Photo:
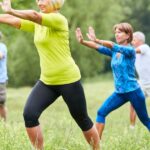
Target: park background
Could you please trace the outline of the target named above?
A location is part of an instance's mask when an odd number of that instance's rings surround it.
[[[110,60],[109,58],[99,54],[93,50],[83,46],[78,43],[75,37],[75,29],[80,26],[85,36],[88,26],[93,26],[98,38],[115,41],[112,29],[114,24],[121,22],[128,22],[133,25],[134,31],[141,31],[145,33],[146,37],[146,43],[150,44],[150,0],[136,0],[138,1],[125,0],[66,0],[61,12],[63,14],[67,17],[69,23],[70,33],[70,46],[73,58],[74,58],[81,71],[83,84],[85,91],[89,113],[93,121],[95,121],[96,111],[102,103],[114,90],[110,64]],[[8,74],[9,76],[7,102],[8,110],[8,119],[7,124],[0,122],[0,139],[1,143],[0,150],[30,150],[31,147],[25,132],[22,114],[24,105],[27,97],[31,90],[31,88],[39,78],[40,73],[39,62],[39,57],[33,42],[33,37],[32,33],[27,33],[11,27],[0,24],[0,30],[5,34],[4,41],[8,48]],[[61,98],[56,103],[45,111],[41,117],[42,127],[44,132],[45,142],[45,150],[88,150],[88,146],[85,141],[79,129],[70,116],[67,108],[62,99]],[[107,122],[106,129],[104,132],[104,139],[102,144],[103,150],[150,150],[150,139],[149,134],[145,127],[137,120],[136,130],[132,131],[129,128],[129,104],[127,104],[110,115]],[[38,10],[35,4],[35,0],[12,0],[12,6],[16,9],[34,9]],[[150,99],[147,103],[149,114],[150,112]]]

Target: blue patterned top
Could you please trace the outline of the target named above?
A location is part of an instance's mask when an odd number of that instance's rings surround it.
[[[139,84],[137,82],[135,75],[135,62],[136,54],[135,49],[131,46],[124,46],[116,44],[113,45],[112,49],[103,46],[99,46],[98,51],[98,52],[111,57],[111,68],[112,68],[115,85],[115,89],[117,93],[125,93],[133,91],[139,88]],[[120,53],[120,56],[118,57],[117,58],[117,53]]]

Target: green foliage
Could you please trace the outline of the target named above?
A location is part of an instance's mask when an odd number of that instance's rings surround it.
[[[135,31],[143,31],[141,32],[145,33],[146,37],[146,41],[150,46],[150,31],[149,29],[150,25],[150,21],[149,17],[150,13],[150,0],[140,0],[136,1],[136,3],[133,1],[127,0],[123,0],[125,1],[121,1],[121,5],[124,6],[123,9],[125,16],[126,16],[124,21],[130,22],[134,28]]]
[[[29,34],[21,33],[20,35],[18,32],[18,34],[10,38],[12,39],[8,41],[14,41],[12,42],[11,42],[8,49],[9,49],[8,58],[8,68],[9,80],[9,84],[15,86],[19,86],[32,85],[34,84],[36,80],[38,80],[40,72],[39,65],[39,58],[32,41],[33,41],[33,36],[32,36]]]

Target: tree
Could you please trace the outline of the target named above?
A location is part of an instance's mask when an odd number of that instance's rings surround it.
[[[145,33],[146,37],[146,41],[149,45],[150,43],[150,34],[149,30],[150,32],[149,26],[150,28],[150,18],[149,20],[150,12],[150,0],[139,0],[135,2],[133,1],[127,0],[123,0],[125,1],[121,1],[121,5],[126,7],[123,7],[123,11],[126,17],[125,18],[123,21],[130,22],[134,28],[135,31],[141,31]]]

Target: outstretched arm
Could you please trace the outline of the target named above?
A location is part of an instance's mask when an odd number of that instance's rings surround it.
[[[79,43],[81,43],[81,44],[94,49],[98,49],[99,45],[98,47],[98,44],[94,43],[96,42],[90,41],[85,41],[83,38],[83,36],[80,28],[77,28],[76,31],[76,37]]]
[[[6,24],[14,27],[19,29],[21,25],[21,20],[18,18],[8,14],[0,14],[0,23]]]
[[[32,21],[36,23],[41,24],[42,22],[42,18],[41,14],[33,10],[16,10],[11,7],[11,1],[9,0],[2,0],[4,1],[0,3],[0,5],[3,11],[6,13],[16,17]]]
[[[85,41],[83,38],[83,36],[80,28],[77,28],[76,31],[76,37],[79,43],[81,43],[81,44],[91,48],[95,49],[100,53],[105,54],[103,55],[107,55],[111,57],[112,56],[112,52],[109,48],[102,46],[101,46],[95,42],[91,41]]]
[[[89,27],[89,31],[88,31],[87,35],[90,40],[100,44],[100,45],[104,45],[103,46],[108,48],[112,51],[119,52],[123,54],[128,56],[132,56],[135,55],[134,49],[130,46],[124,46],[116,44],[111,41],[101,40],[96,38],[95,32],[93,28],[91,27]]]
[[[110,50],[113,46],[114,45],[113,42],[104,40],[101,40],[96,38],[95,32],[93,28],[93,27],[90,26],[88,30],[87,37],[92,41],[104,46],[110,48]]]

